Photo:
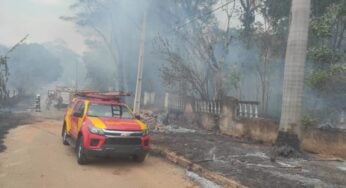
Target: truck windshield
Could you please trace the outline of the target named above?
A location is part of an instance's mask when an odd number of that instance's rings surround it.
[[[88,111],[88,116],[97,117],[119,118],[128,119],[134,119],[133,115],[131,113],[127,107],[122,105],[101,104],[95,104],[91,103],[89,106]]]

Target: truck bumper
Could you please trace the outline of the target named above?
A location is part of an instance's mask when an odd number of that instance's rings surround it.
[[[111,146],[106,146],[99,149],[94,149],[84,148],[84,151],[87,156],[92,157],[114,157],[123,156],[140,155],[147,154],[149,151],[149,149],[143,149],[143,147],[141,146],[129,146],[117,145],[113,145]]]

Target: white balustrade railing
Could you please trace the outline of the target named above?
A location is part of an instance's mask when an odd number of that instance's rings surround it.
[[[221,103],[218,101],[209,101],[195,100],[194,105],[194,110],[195,112],[199,112],[215,114],[221,114]]]
[[[192,102],[194,112],[198,112],[216,114],[221,114],[221,103],[218,101],[210,101],[198,100],[194,100],[193,104]],[[187,103],[183,98],[178,96],[179,95],[175,95],[168,93],[166,93],[165,100],[165,108],[167,109],[171,109],[183,111],[185,110],[185,107]]]
[[[238,114],[237,112],[238,117],[249,118],[258,118],[259,116],[258,110],[259,102],[255,101],[239,101],[238,104]]]
[[[185,101],[180,97],[179,96],[167,93],[166,92],[165,101],[165,108],[167,109],[171,109],[184,111],[185,109]]]

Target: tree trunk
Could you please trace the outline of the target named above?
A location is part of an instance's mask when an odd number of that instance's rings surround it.
[[[304,80],[304,67],[306,59],[306,54],[308,38],[308,34],[310,10],[310,0],[292,0],[291,11],[291,15],[292,17],[290,25],[287,47],[286,51],[285,64],[284,77],[283,90],[282,111],[278,136],[274,150],[275,155],[283,155],[287,157],[292,156],[300,150],[300,143],[299,138],[300,132],[302,103]]]

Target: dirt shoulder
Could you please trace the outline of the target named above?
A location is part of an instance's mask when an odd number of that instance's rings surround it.
[[[218,134],[214,132],[198,131],[193,132],[178,128],[175,132],[173,128],[166,132],[157,132],[152,135],[154,145],[166,148],[194,162],[211,171],[218,172],[239,182],[248,187],[261,187],[265,188],[274,187],[344,187],[346,186],[346,163],[342,161],[327,160],[314,155],[308,155],[306,159],[286,159],[280,158],[275,162],[271,162],[269,158],[270,146],[245,141]]]
[[[6,136],[9,132],[10,130],[26,124],[36,121],[35,118],[28,113],[19,113],[4,112],[0,113],[0,153],[6,150],[6,146],[4,143]]]

